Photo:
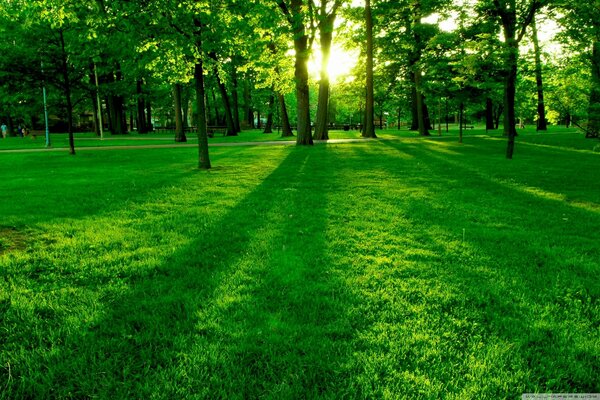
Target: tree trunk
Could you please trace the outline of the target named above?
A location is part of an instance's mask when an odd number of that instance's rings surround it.
[[[417,115],[419,136],[430,136],[426,123],[424,101],[424,97],[421,91],[421,71],[418,67],[414,74],[415,81],[416,99]]]
[[[283,2],[278,3],[286,15],[292,28],[295,53],[295,66],[294,70],[296,87],[297,111],[297,145],[313,145],[310,120],[310,104],[308,78],[309,78],[308,69],[309,50],[308,45],[308,35],[306,32],[304,21],[305,5],[303,0],[291,0],[290,5],[291,13],[286,8]]]
[[[429,130],[433,129],[431,122],[431,120],[428,107],[426,102],[426,98],[423,94],[422,98],[423,108],[424,124],[428,134],[429,134]]]
[[[251,96],[250,85],[245,81],[244,88],[244,117],[249,128],[252,129],[254,128],[254,123],[253,110],[251,104]]]
[[[600,39],[598,36],[592,45],[591,72],[591,91],[589,101],[588,114],[588,130],[585,137],[600,137]]]
[[[186,142],[187,140],[184,129],[182,111],[181,102],[182,104],[181,84],[176,83],[173,87],[174,108],[175,114],[175,142]]]
[[[411,118],[412,116],[410,130],[413,131],[419,131],[419,117],[418,113],[417,92],[414,84],[415,80],[414,73],[410,73],[410,78],[413,83],[411,86]]]
[[[218,105],[217,103],[216,96],[214,88],[210,90],[212,91],[211,92],[212,104],[214,109],[215,117],[214,121],[214,125],[221,125],[221,119],[219,113]]]
[[[152,106],[150,100],[146,100],[145,104],[146,108],[146,114],[147,118],[146,123],[146,128],[147,132],[151,132],[155,129],[153,129],[152,118]]]
[[[189,104],[190,98],[189,91],[186,86],[186,88],[183,93],[182,98],[183,125],[184,129],[189,127],[189,123],[188,119],[189,113]]]
[[[503,104],[499,104],[494,110],[494,125],[496,130],[500,128],[499,127],[500,120],[503,115],[504,106]]]
[[[218,86],[224,108],[225,113],[226,131],[226,136],[237,136],[237,134],[234,123],[233,118],[232,111],[226,87],[218,75],[218,72],[215,67],[215,74],[217,81],[217,86]]]
[[[375,113],[374,108],[374,89],[373,66],[373,22],[371,6],[371,0],[366,0],[365,5],[366,46],[366,93],[365,116],[365,124],[362,136],[369,138],[376,138],[374,122]]]
[[[504,97],[504,133],[508,138],[506,156],[507,159],[512,159],[514,151],[516,133],[515,104],[516,84],[517,74],[518,52],[518,43],[515,38],[514,23],[513,26],[504,25],[505,43],[508,51],[507,58]]]
[[[272,133],[273,119],[273,111],[275,99],[273,93],[271,93],[270,97],[269,97],[267,121],[263,133],[266,134]]]
[[[463,141],[463,137],[464,117],[464,104],[465,103],[461,102],[459,108],[459,143],[462,143]]]
[[[233,65],[232,70],[232,84],[233,88],[232,93],[233,120],[234,126],[236,133],[241,133],[241,128],[239,112],[239,105],[238,86],[237,71],[235,65]]]
[[[61,67],[63,78],[64,87],[67,109],[67,116],[69,147],[69,152],[71,155],[75,155],[74,139],[73,128],[73,111],[71,95],[71,87],[69,75],[68,61],[68,57],[66,53],[63,31],[59,29],[59,35],[61,47]]]
[[[278,97],[280,112],[280,123],[282,130],[282,137],[290,137],[294,136],[291,127],[288,114],[284,96],[280,93],[278,93]]]
[[[121,96],[114,95],[109,95],[110,110],[111,133],[114,135],[124,135],[126,132],[126,128],[123,122],[124,118],[123,105],[123,100]]]
[[[329,140],[328,132],[330,79],[327,71],[329,63],[332,43],[335,14],[323,16],[323,20],[319,25],[320,43],[322,56],[319,89],[319,94],[315,130],[315,139],[320,140]],[[325,4],[325,0],[322,0],[322,4]]]
[[[492,99],[488,97],[487,99],[486,97],[486,130],[493,130],[495,129],[494,120],[494,112],[493,103]]]
[[[441,101],[438,100],[438,111],[437,115],[438,119],[438,136],[440,136],[442,135],[441,131],[442,123],[442,112]]]
[[[101,136],[100,132],[98,108],[98,103],[99,97],[97,97],[97,89],[95,76],[95,68],[93,63],[88,67],[90,68],[89,81],[90,86],[95,88],[93,92],[90,92],[90,98],[92,106],[93,116],[93,129],[96,136]]]
[[[538,35],[535,18],[531,21],[532,35],[532,40],[534,45],[535,61],[535,69],[537,92],[538,101],[537,108],[538,117],[537,126],[538,131],[547,131],[547,123],[546,119],[544,99],[543,82],[541,58],[541,52],[538,39]]]
[[[145,134],[149,132],[146,125],[146,113],[142,87],[143,83],[141,79],[138,79],[136,83],[137,101],[137,130],[139,134]]]
[[[96,136],[100,136],[99,122],[98,115],[98,106],[96,96],[94,93],[91,93],[90,100],[91,100],[93,115],[93,127],[94,133]]]
[[[8,133],[9,137],[15,137],[16,135],[16,133],[14,127],[14,121],[12,115],[9,114],[7,118],[8,119],[7,123],[8,129]]]
[[[195,64],[194,75],[197,109],[198,115],[197,122],[199,153],[199,169],[210,169],[211,165],[209,157],[208,144],[208,134],[207,129],[205,92],[203,70],[202,60],[200,60]]]

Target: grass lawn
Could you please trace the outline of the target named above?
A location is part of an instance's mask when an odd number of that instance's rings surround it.
[[[89,151],[70,156],[62,152],[0,154],[0,399],[94,398],[107,399],[321,398],[378,399],[519,399],[524,392],[600,392],[600,247],[597,240],[600,229],[600,154],[593,149],[599,143],[568,132],[543,136],[529,133],[518,136],[514,160],[504,159],[505,141],[470,132],[461,145],[451,136],[312,146],[211,147],[212,171],[198,171],[196,148]]]

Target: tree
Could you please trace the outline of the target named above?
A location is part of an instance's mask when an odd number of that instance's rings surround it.
[[[519,43],[525,35],[527,28],[532,21],[537,11],[541,9],[545,4],[545,0],[492,0],[492,2],[483,4],[482,9],[486,11],[488,16],[499,21],[503,31],[504,41],[504,72],[505,76],[504,83],[504,133],[508,138],[506,154],[506,159],[512,159],[514,151],[515,138],[517,135],[515,125],[516,121],[515,114],[515,99],[516,91],[517,71],[519,55]]]
[[[330,78],[327,71],[329,63],[333,36],[334,25],[338,9],[342,4],[342,0],[336,0],[332,1],[324,0],[320,0],[320,5],[315,4],[315,7],[319,9],[318,18],[318,27],[320,39],[321,58],[321,66],[319,88],[319,93],[314,138],[320,140],[329,140],[328,132],[329,112],[330,82]],[[327,8],[331,4],[330,9]]]
[[[600,25],[598,22],[600,19],[600,8],[597,1],[577,2],[563,0],[558,2],[557,7],[563,15],[559,20],[560,24],[565,28],[564,37],[568,38],[575,52],[586,54],[587,61],[589,72],[587,126],[582,126],[588,138],[596,138],[600,137]]]
[[[366,39],[366,88],[365,111],[365,121],[362,137],[372,138],[376,138],[374,127],[374,90],[373,67],[373,20],[371,6],[371,0],[365,0],[365,17]]]
[[[541,51],[539,42],[536,22],[534,17],[531,22],[532,40],[534,46],[535,66],[535,71],[537,95],[537,111],[538,115],[537,126],[537,131],[546,131],[547,129],[546,113],[545,109],[544,98],[543,77],[542,72]]]
[[[309,45],[309,38],[305,24],[309,17],[308,12],[312,7],[312,0],[308,0],[307,4],[300,0],[277,0],[278,5],[286,19],[289,25],[293,38],[295,54],[295,76],[297,108],[297,139],[296,143],[299,145],[313,145],[310,120],[310,104],[308,78],[308,62],[310,50]]]

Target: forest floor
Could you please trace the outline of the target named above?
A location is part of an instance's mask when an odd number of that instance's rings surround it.
[[[563,130],[555,134],[520,134],[513,160],[505,160],[505,138],[472,134],[459,144],[455,135],[425,138],[398,135],[382,140],[312,146],[235,146],[211,148],[211,171],[197,169],[197,150],[189,147],[80,152],[74,158],[63,152],[0,153],[0,399],[63,398],[244,399],[248,398],[519,399],[522,393],[600,393],[600,246],[599,142]]]

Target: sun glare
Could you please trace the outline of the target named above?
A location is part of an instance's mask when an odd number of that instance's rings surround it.
[[[352,68],[356,65],[358,57],[358,51],[349,51],[335,45],[332,46],[329,64],[327,71],[331,83],[335,83],[340,81],[346,76],[350,75]],[[310,60],[309,65],[309,69],[312,77],[317,81],[320,79],[321,61],[321,54],[320,49],[317,48]]]

